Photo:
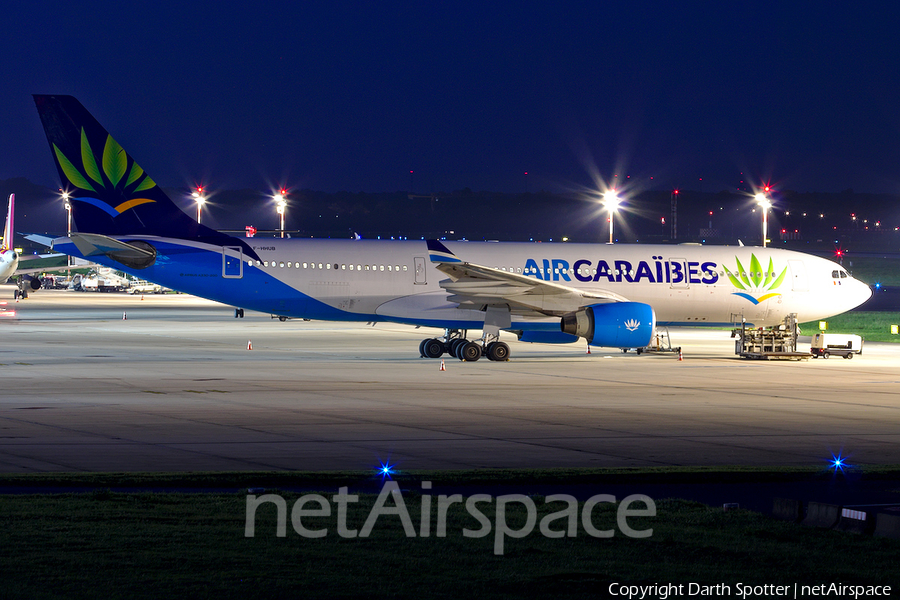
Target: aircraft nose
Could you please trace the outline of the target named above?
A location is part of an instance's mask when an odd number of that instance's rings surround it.
[[[853,280],[855,285],[852,295],[855,303],[854,307],[858,306],[869,300],[872,296],[873,292],[870,286],[858,280]]]

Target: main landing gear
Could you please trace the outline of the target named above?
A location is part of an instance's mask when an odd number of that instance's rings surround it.
[[[448,329],[442,338],[436,338],[426,339],[421,342],[419,347],[420,355],[424,358],[439,358],[445,353],[464,361],[478,361],[483,355],[492,361],[508,361],[510,352],[509,346],[503,342],[499,341],[498,336],[485,335],[480,341],[470,341],[466,339],[467,330]]]

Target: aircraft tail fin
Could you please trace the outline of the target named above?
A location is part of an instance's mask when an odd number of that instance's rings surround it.
[[[3,232],[3,238],[2,245],[0,245],[0,251],[13,249],[15,247],[14,240],[14,210],[15,194],[10,194],[8,201],[8,210],[5,224]]]
[[[34,100],[43,125],[62,184],[69,197],[75,229],[82,232],[109,235],[155,235],[188,239],[203,238],[213,240],[228,237],[196,222],[178,208],[153,180],[74,97],[63,95],[34,95]]]

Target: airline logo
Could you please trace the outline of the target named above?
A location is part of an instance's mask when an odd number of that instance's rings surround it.
[[[756,305],[764,301],[782,295],[777,290],[782,286],[787,273],[787,267],[776,273],[773,259],[769,260],[768,268],[764,270],[756,255],[751,253],[751,260],[747,269],[736,256],[736,269],[732,270],[711,261],[689,261],[653,256],[650,261],[606,260],[593,261],[581,258],[573,263],[563,259],[527,259],[523,273],[540,280],[571,282],[573,278],[581,282],[639,283],[643,282],[687,286],[691,284],[716,284],[719,280],[719,275],[722,270],[733,286],[740,291],[733,293]]]
[[[636,283],[643,282],[673,284],[712,284],[717,282],[719,278],[716,262],[664,260],[662,256],[653,256],[650,261],[604,260],[593,261],[585,259],[580,259],[571,264],[564,259],[541,259],[540,265],[536,259],[527,259],[524,274],[546,281],[571,281],[573,276],[579,282],[620,282]]]
[[[88,203],[104,211],[113,218],[141,204],[156,202],[154,200],[140,197],[140,192],[151,189],[157,185],[133,160],[129,169],[129,158],[123,149],[111,136],[107,135],[99,161],[82,127],[81,136],[80,160],[68,157],[53,143],[53,149],[61,171],[74,188],[106,197],[111,194],[123,195],[129,199],[114,206],[97,198],[87,197],[78,192],[73,195],[72,200]]]
[[[624,324],[627,330],[633,332],[637,330],[640,326],[640,322],[633,319],[631,319],[624,322]]]
[[[755,305],[774,297],[781,296],[780,292],[774,291],[782,285],[787,272],[787,266],[782,270],[780,274],[776,275],[773,261],[770,257],[768,268],[764,271],[755,254],[751,254],[751,260],[749,266],[749,270],[744,267],[736,256],[737,271],[731,272],[726,266],[725,271],[733,286],[743,291],[734,294],[746,299]]]

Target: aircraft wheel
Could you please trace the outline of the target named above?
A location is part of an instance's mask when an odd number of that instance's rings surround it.
[[[461,359],[461,357],[457,354],[460,347],[469,342],[466,340],[457,338],[450,342],[450,349],[449,354],[454,357]]]
[[[278,318],[280,322],[285,322],[289,319],[285,316],[279,316]]]
[[[17,289],[15,289],[14,292],[14,300],[17,299],[18,299],[19,294],[19,290]]]
[[[482,355],[482,347],[475,342],[468,342],[458,347],[458,357],[462,360],[472,362],[477,361]]]
[[[242,308],[240,309],[239,310],[239,316],[240,318],[244,318],[244,309]]]
[[[425,358],[426,356],[424,348],[426,343],[426,342],[430,341],[428,339],[424,339],[420,342],[419,347],[420,358]]]
[[[503,342],[491,342],[486,349],[486,355],[489,360],[494,361],[508,361],[510,352],[509,346]]]
[[[28,298],[28,294],[27,290],[23,290],[21,293],[21,295],[22,299],[26,299]]]
[[[439,339],[426,339],[421,346],[423,356],[430,358],[440,358],[444,352],[444,345]]]

